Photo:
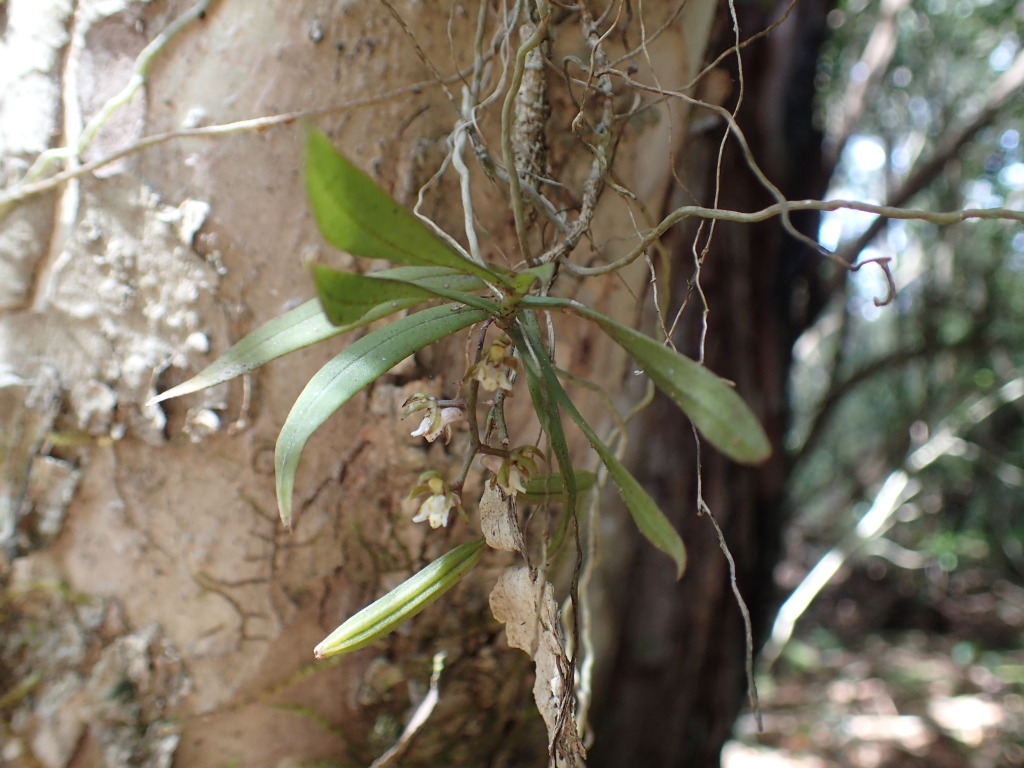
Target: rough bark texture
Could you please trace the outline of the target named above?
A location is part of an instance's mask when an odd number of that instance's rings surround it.
[[[669,567],[638,542],[616,571],[612,614],[621,629],[598,706],[592,766],[654,765],[699,768],[718,766],[719,752],[745,699],[744,628],[729,582],[728,566],[710,520],[697,514],[696,453],[691,426],[670,403],[660,397],[635,432],[636,463],[645,481],[682,531],[691,557],[685,577],[672,585]],[[701,455],[703,497],[723,530],[737,565],[738,582],[759,635],[767,630],[774,603],[772,572],[778,558],[785,521],[784,488],[786,465],[781,449],[787,418],[786,390],[791,344],[816,311],[818,256],[783,233],[777,221],[747,227],[719,222],[700,275],[710,310],[705,358],[708,367],[732,381],[761,418],[777,450],[770,461],[757,469],[742,469],[707,447]],[[769,38],[744,49],[744,105],[737,117],[763,170],[790,199],[821,197],[826,181],[820,169],[820,138],[812,128],[813,78],[828,2],[799,3],[788,21]],[[681,176],[688,192],[678,191],[673,204],[688,204],[692,193],[705,205],[711,204],[720,131],[690,137]],[[752,211],[772,203],[732,144],[722,163],[720,208]],[[676,267],[675,296],[685,296],[692,274],[694,231],[679,230],[671,240]],[[698,356],[703,307],[692,293],[675,339],[681,351]],[[740,27],[745,38],[775,20],[751,4],[740,7]],[[725,13],[719,19],[715,52],[732,43],[732,33]],[[734,62],[726,61],[733,89],[725,105],[731,108],[737,100],[739,79]],[[793,218],[799,230],[816,235],[817,217]]]
[[[329,421],[306,450],[299,477],[295,531],[280,530],[273,493],[273,448],[278,428],[305,382],[346,340],[296,354],[242,381],[182,401],[146,407],[149,396],[188,377],[249,330],[312,294],[302,259],[313,255],[347,267],[353,262],[322,245],[305,206],[301,175],[301,130],[288,126],[164,143],[22,205],[0,223],[0,360],[2,596],[0,763],[14,767],[171,766],[367,764],[393,743],[406,716],[425,693],[433,652],[448,651],[440,704],[402,764],[537,765],[545,746],[525,654],[508,648],[486,605],[501,562],[492,558],[448,599],[421,615],[413,627],[335,664],[312,664],[311,649],[340,619],[461,539],[465,532],[429,533],[410,524],[403,497],[421,469],[444,465],[444,447],[424,448],[398,419],[401,403],[416,390],[443,394],[464,355],[460,343],[408,360]],[[604,625],[629,631],[595,639],[616,658],[604,671],[594,759],[598,765],[712,765],[742,692],[741,628],[711,528],[693,514],[692,442],[683,419],[660,406],[646,417],[635,458],[687,536],[691,574],[675,588],[668,560],[641,545],[608,558],[613,580],[626,587]],[[146,85],[81,158],[87,162],[144,135],[367,98],[432,78],[397,25],[379,3],[314,0],[241,3],[220,1],[176,38],[155,62]],[[135,56],[191,4],[181,1],[8,0],[0,6],[0,46],[14,66],[2,72],[0,183],[12,184],[40,151],[72,141],[106,98],[127,82]],[[702,278],[713,311],[707,361],[752,400],[776,440],[781,436],[793,285],[808,259],[768,225],[754,230],[720,226]],[[406,206],[441,162],[456,114],[438,89],[428,87],[317,119],[319,127]],[[704,462],[705,496],[725,527],[743,570],[740,583],[767,585],[785,471],[780,458],[759,473],[739,471],[708,454]],[[687,136],[687,108],[639,115],[620,145],[621,172],[651,211],[667,210],[672,154],[695,189],[707,186],[717,138]],[[781,169],[811,166],[788,104],[791,74],[789,54],[814,52],[801,41],[747,52],[747,105],[769,113],[746,118],[759,156],[783,154]],[[466,48],[449,44],[472,39],[476,8],[395,3],[426,53],[448,73],[468,63]],[[644,55],[685,83],[699,70],[718,4],[693,0]],[[561,342],[566,366],[585,376],[629,371],[626,360],[572,325]],[[512,251],[511,220],[504,202],[480,176],[485,222],[497,250]],[[735,156],[729,155],[724,172],[725,207],[750,208],[763,202]],[[611,205],[596,220],[594,239],[611,255],[636,225]],[[597,307],[628,319],[637,312],[632,294],[609,280],[587,294]],[[555,96],[550,131],[552,163],[565,156],[574,104]],[[453,184],[428,198],[425,212],[454,232],[462,231]],[[576,28],[568,44],[554,34],[551,47],[585,58],[588,53]],[[645,2],[649,30],[657,29],[675,5]],[[640,293],[647,278],[639,264],[624,280]],[[587,154],[564,162],[568,174],[589,169]],[[680,344],[693,352],[693,318],[688,316]],[[689,239],[681,232],[674,259],[687,263]],[[800,4],[797,19],[817,19],[817,6]]]

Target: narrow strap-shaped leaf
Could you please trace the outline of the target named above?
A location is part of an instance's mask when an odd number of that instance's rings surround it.
[[[306,184],[309,201],[321,232],[331,245],[360,257],[386,259],[394,263],[421,266],[440,266],[475,275],[491,283],[508,284],[505,277],[454,252],[431,232],[417,218],[400,206],[364,173],[334,149],[329,140],[319,131],[309,130],[306,147]]]
[[[423,301],[435,298],[442,298],[497,314],[500,308],[493,302],[468,292],[485,287],[481,280],[475,276],[455,273],[448,269],[431,271],[446,273],[448,277],[410,280],[396,274],[400,269],[364,275],[336,270],[324,265],[312,265],[312,274],[325,313],[331,322],[339,325],[348,324],[381,306],[392,302]],[[403,268],[407,270],[425,268]]]
[[[686,565],[686,552],[684,543],[678,533],[667,518],[630,472],[618,460],[610,449],[600,439],[576,408],[562,386],[550,361],[544,356],[539,356],[544,387],[553,399],[565,409],[584,433],[608,470],[610,477],[617,487],[639,530],[654,546],[669,555],[676,564],[677,577],[681,577]]]
[[[756,417],[730,383],[688,357],[680,354],[649,337],[581,304],[563,299],[543,297],[523,297],[522,306],[575,312],[595,323],[638,362],[652,381],[670,397],[712,445],[737,462],[755,465],[766,460],[771,454],[770,441]]]
[[[428,294],[424,296],[409,296],[384,304],[364,308],[366,312],[343,325],[333,325],[324,313],[318,300],[311,300],[267,322],[241,339],[196,376],[160,394],[149,401],[150,405],[175,397],[186,395],[224,382],[255,369],[277,358],[340,334],[363,326],[401,310],[414,306],[432,296]],[[483,287],[483,283],[477,278],[461,274],[446,268],[402,267],[373,273],[383,277],[391,277],[410,283],[469,291]]]
[[[569,529],[569,523],[574,520],[577,512],[577,485],[558,405],[544,385],[541,362],[546,360],[548,354],[541,341],[539,327],[533,312],[521,312],[519,316],[519,326],[510,326],[508,332],[519,352],[534,408],[551,442],[551,450],[557,460],[559,472],[564,490],[564,502],[561,519],[551,541],[550,551],[554,553],[559,550]]]
[[[269,321],[245,336],[194,377],[150,399],[146,405],[152,405],[168,399],[193,393],[224,382],[246,373],[274,359],[338,334],[345,330],[331,324],[322,311],[318,301],[313,299]]]
[[[483,551],[486,542],[482,539],[459,546],[445,554],[382,597],[349,618],[313,649],[315,658],[320,659],[357,650],[385,636],[435,601],[459,582],[475,566]]]
[[[275,459],[277,493],[280,515],[285,526],[290,526],[295,475],[302,452],[310,436],[330,415],[367,385],[414,352],[487,317],[487,313],[480,310],[455,308],[450,304],[424,310],[393,322],[353,343],[315,374],[300,394],[283,425],[276,444]]]

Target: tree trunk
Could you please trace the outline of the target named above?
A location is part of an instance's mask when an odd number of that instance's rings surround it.
[[[613,626],[619,629],[598,708],[592,766],[658,765],[697,768],[718,766],[719,752],[746,697],[744,624],[730,585],[730,571],[711,521],[698,513],[697,456],[693,433],[686,419],[665,398],[658,398],[635,431],[635,460],[643,478],[682,531],[690,554],[687,575],[671,585],[669,568],[638,540],[611,577]],[[785,483],[787,468],[782,446],[787,420],[786,390],[792,342],[820,309],[818,274],[821,257],[785,234],[776,220],[754,226],[719,222],[699,276],[709,311],[704,360],[710,369],[735,382],[743,398],[755,408],[775,447],[773,458],[756,469],[741,468],[706,446],[700,454],[701,495],[721,528],[736,563],[738,586],[750,611],[757,645],[764,639],[776,600],[772,578],[786,522]],[[788,199],[821,198],[828,183],[821,166],[820,137],[812,126],[815,67],[829,1],[799,3],[788,21],[771,35],[743,50],[744,104],[737,118],[761,167]],[[720,208],[750,212],[775,202],[748,169],[735,143],[728,145],[720,173],[714,168],[721,134],[718,130],[690,137],[681,176],[687,191],[679,191],[672,205],[689,204],[688,194],[711,206],[716,176],[722,179]],[[675,262],[675,295],[689,298],[675,338],[681,352],[699,356],[704,307],[687,285],[693,276],[695,226],[673,232],[670,249]],[[746,4],[737,10],[744,39],[776,20],[785,3],[768,15],[761,6]],[[722,8],[711,52],[716,53],[734,43],[728,16]],[[735,107],[740,79],[734,57],[725,61],[733,88],[726,106]],[[817,233],[817,216],[793,217],[796,227],[813,238]]]
[[[363,393],[320,429],[302,457],[294,532],[283,532],[276,515],[272,458],[277,431],[304,384],[348,339],[299,352],[241,380],[180,401],[145,406],[150,396],[194,374],[245,333],[313,294],[304,259],[352,265],[321,242],[305,203],[301,174],[302,135],[291,118],[260,129],[174,137],[27,199],[0,219],[0,399],[3,419],[0,536],[4,611],[0,613],[0,762],[13,767],[170,766],[368,764],[394,743],[408,714],[425,695],[435,651],[447,651],[440,703],[401,764],[537,765],[545,751],[544,727],[532,705],[529,659],[508,647],[487,606],[487,595],[504,561],[492,557],[454,592],[391,638],[335,663],[313,664],[311,649],[338,621],[462,539],[463,531],[431,532],[410,524],[405,495],[422,469],[446,465],[444,447],[423,448],[399,419],[401,403],[415,391],[441,392],[458,381],[462,342],[415,356]],[[442,162],[457,114],[383,3],[300,2],[234,3],[220,0],[181,29],[148,66],[146,82],[69,167],[104,157],[147,136],[297,110],[347,105],[314,118],[339,146],[407,207]],[[693,444],[688,426],[673,409],[656,403],[636,432],[634,463],[684,534],[690,555],[688,576],[676,586],[667,559],[637,541],[609,552],[611,609],[601,627],[594,765],[713,765],[742,695],[742,629],[713,531],[695,512]],[[47,147],[75,145],[106,100],[128,83],[143,48],[194,6],[181,0],[6,0],[0,17],[0,182],[8,191]],[[711,310],[706,362],[736,383],[781,446],[789,343],[808,312],[793,303],[798,281],[817,264],[772,226],[719,225],[701,277]],[[745,49],[747,109],[742,122],[757,155],[787,195],[817,195],[822,180],[793,171],[814,169],[809,86],[823,8],[800,4],[783,38]],[[762,623],[781,516],[784,463],[780,449],[766,468],[741,471],[708,450],[703,455],[704,497],[726,530],[755,619]],[[672,187],[669,156],[683,158],[679,173],[705,202],[722,127],[688,135],[689,110],[679,105],[646,122],[642,112],[623,138],[616,171],[655,213],[685,201]],[[670,24],[643,54],[675,85],[698,74],[708,41],[728,38],[728,15],[714,0],[690,1],[677,19],[673,2],[644,3],[648,32]],[[477,9],[408,2],[393,4],[429,59],[447,76],[469,65],[474,32]],[[563,91],[547,126],[553,161],[578,172],[591,158],[566,151],[576,105]],[[722,206],[748,210],[766,201],[732,148],[724,161]],[[623,361],[580,330],[566,343],[574,372],[598,378]],[[515,251],[511,215],[481,175],[481,216],[498,252]],[[622,211],[607,205],[596,221],[594,238],[610,254],[637,226]],[[446,179],[424,211],[450,231],[462,232],[456,184]],[[575,21],[565,15],[552,34],[553,61],[588,51]],[[631,293],[606,285],[583,288],[602,310],[636,314]],[[674,296],[683,296],[692,231],[673,235]],[[695,355],[699,310],[692,300],[679,335],[680,349]],[[743,18],[744,37],[764,25],[764,18]],[[647,275],[638,263],[625,279],[642,286]],[[626,400],[630,376],[610,388]]]

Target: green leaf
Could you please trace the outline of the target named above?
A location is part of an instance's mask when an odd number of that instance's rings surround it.
[[[561,474],[544,474],[532,477],[526,484],[526,491],[516,496],[518,503],[541,504],[547,501],[561,501],[565,495],[565,484]],[[582,494],[596,485],[596,473],[584,470],[574,470],[574,474],[577,492]]]
[[[439,558],[391,591],[344,622],[314,648],[314,657],[320,659],[357,650],[386,635],[430,605],[459,582],[477,564],[486,542],[482,539],[455,548]]]
[[[193,393],[229,380],[248,372],[276,358],[336,335],[344,330],[332,325],[324,315],[318,301],[313,299],[269,321],[247,335],[194,377],[150,399],[146,405],[152,405],[165,400]]]
[[[385,304],[363,307],[365,313],[342,325],[335,325],[326,317],[318,300],[311,300],[269,321],[247,335],[197,375],[151,399],[147,405],[192,393],[224,382],[255,369],[279,357],[359,327],[420,303],[431,296],[410,296]],[[380,277],[388,277],[425,286],[455,287],[464,290],[473,290],[483,286],[480,280],[442,268],[402,267],[373,273]]]
[[[322,265],[313,265],[311,270],[324,311],[332,323],[346,324],[388,303],[416,301],[420,302],[436,298],[446,299],[497,314],[499,310],[498,304],[467,292],[485,287],[481,280],[475,276],[456,273],[446,268],[402,268],[364,275],[341,271]],[[428,271],[442,274],[406,280],[399,273],[405,270]]]
[[[306,184],[309,201],[321,232],[332,245],[359,257],[386,259],[397,264],[447,267],[462,273],[475,275],[491,283],[508,284],[505,277],[456,253],[439,239],[414,216],[400,206],[365,174],[335,150],[328,139],[319,131],[311,130],[308,135],[306,149]]]
[[[534,283],[538,281],[545,285],[549,283],[553,277],[555,265],[553,261],[536,267],[525,269],[517,273],[513,281],[512,289],[515,294],[522,295],[526,295]]]
[[[771,455],[770,441],[754,414],[735,390],[732,384],[691,359],[676,352],[653,339],[576,302],[546,297],[524,297],[523,307],[554,308],[575,312],[594,322],[611,338],[628,352],[642,367],[651,380],[671,398],[712,445],[737,462],[747,464],[759,464]]]
[[[563,487],[563,509],[561,519],[551,542],[550,552],[555,553],[560,549],[570,523],[576,521],[577,493],[576,476],[573,469],[558,404],[544,385],[541,362],[546,361],[547,352],[540,339],[540,331],[534,312],[523,312],[518,315],[519,326],[509,326],[506,330],[519,352],[534,408],[542,427],[550,440],[551,451],[556,458]]]
[[[275,454],[277,492],[280,515],[285,526],[290,526],[295,475],[302,452],[310,436],[333,413],[367,385],[414,352],[487,317],[487,312],[444,305],[424,310],[393,322],[353,343],[313,376],[295,402],[278,437]]]
[[[618,460],[610,449],[600,439],[576,408],[562,386],[552,365],[545,354],[538,354],[545,391],[565,409],[582,430],[608,470],[640,532],[657,548],[669,555],[676,564],[677,578],[682,576],[686,563],[686,552],[684,543],[676,530],[640,484]]]

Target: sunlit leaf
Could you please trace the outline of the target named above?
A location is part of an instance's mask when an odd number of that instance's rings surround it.
[[[544,388],[559,405],[566,410],[584,433],[608,470],[610,477],[618,489],[638,529],[654,546],[669,555],[676,564],[677,577],[681,577],[686,565],[686,551],[682,539],[667,518],[639,483],[619,461],[580,414],[563,388],[550,361],[545,354],[538,354]]]
[[[306,182],[308,198],[321,232],[331,245],[360,257],[385,259],[397,264],[446,267],[480,277],[488,282],[506,284],[503,276],[456,253],[439,239],[418,219],[399,205],[364,173],[335,150],[326,136],[315,130],[309,130],[306,149]]]
[[[486,287],[476,276],[455,273],[446,268],[402,268],[363,275],[336,270],[324,265],[313,265],[311,271],[324,310],[331,322],[341,325],[350,323],[381,306],[411,301],[420,302],[436,298],[451,300],[464,305],[487,310],[494,315],[499,311],[498,304],[468,292]],[[406,279],[400,273],[402,269],[438,272],[445,274],[428,278]]]
[[[735,461],[746,464],[759,464],[771,455],[770,441],[754,414],[735,390],[732,384],[686,356],[680,354],[651,338],[576,302],[546,297],[525,297],[522,305],[567,310],[579,314],[594,322],[640,364],[650,379],[672,399],[710,443]]]
[[[341,325],[334,325],[325,315],[318,300],[311,300],[267,322],[244,337],[196,376],[152,398],[147,404],[151,405],[164,400],[189,394],[224,382],[255,369],[277,358],[340,334],[363,326],[401,310],[406,309],[432,297],[429,293],[424,296],[409,296],[384,304],[363,307],[364,313]],[[373,274],[425,286],[453,287],[462,290],[474,290],[483,286],[480,280],[445,268],[401,267]]]
[[[459,582],[477,564],[486,543],[481,539],[455,548],[439,558],[394,589],[348,619],[314,648],[314,657],[320,659],[357,650],[385,636],[435,601]]]
[[[310,436],[330,415],[367,385],[414,352],[487,317],[487,313],[473,309],[460,309],[448,304],[427,309],[396,321],[356,341],[314,375],[297,399],[280,432],[275,450],[275,462],[279,511],[284,525],[290,526],[295,475],[303,449]]]

